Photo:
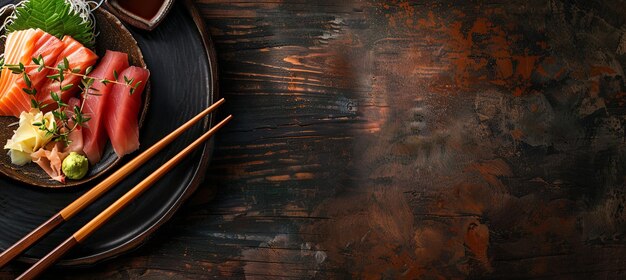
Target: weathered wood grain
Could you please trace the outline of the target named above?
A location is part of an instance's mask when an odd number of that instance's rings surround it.
[[[54,269],[48,276],[57,279],[96,278],[342,279],[346,278],[389,279],[626,279],[626,196],[624,187],[626,176],[626,85],[623,78],[626,61],[626,1],[501,1],[485,3],[478,1],[252,1],[201,0],[196,1],[215,40],[219,60],[221,93],[228,101],[222,113],[236,116],[216,140],[216,152],[205,183],[185,209],[143,247],[137,251],[89,269]],[[15,266],[0,277],[16,276]]]

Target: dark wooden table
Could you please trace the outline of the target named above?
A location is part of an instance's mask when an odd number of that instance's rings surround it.
[[[315,279],[367,278],[372,279],[517,279],[626,279],[626,85],[623,74],[626,63],[626,2],[589,0],[561,1],[424,1],[258,1],[204,0],[196,1],[216,44],[219,60],[221,93],[228,101],[221,114],[233,113],[237,118],[219,134],[207,180],[188,204],[142,248],[91,268],[53,269],[47,277],[58,279],[126,278]],[[24,267],[17,265],[0,272],[1,277],[12,277]]]

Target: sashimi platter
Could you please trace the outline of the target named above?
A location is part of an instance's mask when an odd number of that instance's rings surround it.
[[[135,13],[128,1],[108,0],[0,0],[0,148],[0,268],[12,256],[23,262],[43,261],[50,252],[80,228],[89,228],[93,234],[64,255],[57,263],[62,266],[89,265],[117,256],[142,244],[172,217],[185,201],[191,197],[204,181],[213,151],[213,135],[233,117],[218,121],[215,112],[225,100],[219,97],[216,51],[199,11],[192,0],[167,1],[151,15]],[[150,29],[136,26],[129,18],[140,15],[152,24]],[[95,217],[111,219],[94,226]],[[136,0],[138,6],[151,1]],[[31,247],[20,240],[35,242]]]
[[[4,150],[0,155],[0,172],[16,180],[37,186],[48,187],[60,187],[73,186],[92,180],[116,165],[122,157],[137,150],[140,145],[139,133],[144,114],[148,108],[150,72],[147,68],[140,50],[132,36],[116,18],[102,9],[97,9],[97,3],[86,1],[56,0],[25,0],[13,5],[4,6],[0,11],[1,29],[0,49],[3,53],[0,62],[0,141]]]

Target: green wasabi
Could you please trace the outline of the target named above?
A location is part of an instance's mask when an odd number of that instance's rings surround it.
[[[77,180],[83,178],[87,174],[88,168],[88,160],[86,157],[75,152],[71,152],[62,162],[62,170],[67,178]]]

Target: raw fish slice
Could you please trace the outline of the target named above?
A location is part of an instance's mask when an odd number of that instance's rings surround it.
[[[84,155],[83,148],[84,144],[82,130],[82,126],[77,126],[69,135],[70,144],[64,148],[63,152],[67,154],[71,152],[75,152]],[[65,109],[66,114],[70,120],[69,121],[69,126],[72,127],[74,126],[74,122],[72,120],[75,114],[74,111],[74,107],[78,106],[80,109],[81,103],[80,99],[72,97],[67,102],[68,106]]]
[[[57,64],[53,64],[63,50],[65,44],[60,40],[54,36],[41,30],[37,30],[41,35],[40,39],[36,43],[35,50],[27,59],[29,65],[35,65],[32,61],[33,57],[37,58],[41,55],[42,58],[47,66],[53,67]],[[40,72],[37,67],[26,68],[33,87],[39,90],[45,82],[49,80],[46,76],[48,75],[51,70],[43,67]]]
[[[84,144],[84,139],[82,131],[83,131],[82,127],[79,126],[74,129],[69,135],[70,144],[66,146],[63,150],[65,154],[64,159],[70,152],[74,152],[85,155],[84,154],[83,150]]]
[[[96,89],[85,96],[83,107],[83,115],[91,119],[84,125],[83,130],[84,145],[83,149],[91,165],[100,161],[103,150],[106,143],[106,130],[104,126],[103,114],[104,114],[107,99],[105,98],[110,91],[113,85],[112,83],[104,84],[96,80],[92,87]],[[98,79],[114,80],[114,72],[121,73],[124,69],[128,68],[128,55],[124,53],[112,51],[107,51],[101,61],[90,75]]]
[[[65,57],[68,60],[70,69],[80,69],[80,74],[84,74],[87,68],[95,64],[98,58],[94,52],[84,46],[79,42],[69,36],[65,36],[62,41],[64,44],[64,49],[58,56],[52,65],[57,66],[63,63]],[[49,111],[55,109],[57,106],[51,97],[50,92],[54,91],[59,95],[64,102],[68,101],[70,97],[74,96],[79,89],[78,86],[81,81],[81,77],[76,75],[65,75],[65,80],[61,83],[63,87],[71,84],[75,85],[71,89],[61,92],[59,82],[49,79],[44,84],[38,92],[37,99],[41,103],[46,104],[45,111]]]
[[[31,29],[30,35],[33,40],[33,48],[29,50],[25,49],[20,56],[20,58],[16,64],[20,62],[26,66],[26,71],[31,81],[31,87],[38,90],[46,80],[46,76],[50,71],[44,68],[40,71],[35,67],[28,67],[36,65],[32,61],[32,57],[37,57],[41,55],[45,60],[54,61],[58,55],[62,50],[63,43],[55,37],[38,29]],[[18,116],[23,111],[29,110],[31,106],[30,102],[31,96],[28,96],[22,89],[28,87],[21,75],[12,74],[9,71],[8,76],[15,79],[13,83],[5,85],[4,93],[0,101],[2,115],[9,115]],[[15,52],[8,52],[9,56],[15,54]],[[45,63],[50,67],[50,63]],[[19,33],[24,31],[15,31]]]
[[[104,122],[105,127],[113,148],[119,157],[132,152],[139,148],[139,136],[138,119],[142,101],[142,92],[150,74],[148,70],[133,66],[131,66],[120,73],[117,82],[124,83],[125,76],[129,80],[133,80],[132,85],[138,85],[133,93],[130,93],[131,87],[127,85],[119,84],[114,84],[107,97],[107,101]]]
[[[46,77],[50,70],[45,68],[39,71],[32,60],[32,58],[42,57],[48,66],[52,66],[48,61],[55,61],[63,48],[63,42],[57,38],[39,29],[31,29],[27,30],[12,32],[9,36],[19,32],[27,32],[23,36],[28,39],[23,41],[22,51],[14,51],[8,48],[20,48],[18,44],[7,44],[7,51],[5,54],[5,61],[9,64],[16,64],[21,63],[25,65],[25,70],[29,77],[31,82],[31,88],[39,90],[47,79]],[[0,83],[4,87],[0,89],[3,93],[0,99],[0,115],[10,115],[18,117],[21,112],[30,110],[31,106],[31,97],[24,92],[22,88],[28,88],[27,84],[24,80],[22,75],[14,74],[9,71],[2,70],[2,79],[8,79]],[[16,54],[20,59],[12,58]],[[20,37],[20,33],[15,36]],[[8,36],[7,41],[11,39]]]
[[[70,97],[68,101],[66,102],[68,105],[64,110],[69,120],[68,123],[71,126],[75,125],[72,119],[73,118],[75,114],[74,111],[74,107],[77,106],[80,108],[81,104],[81,100],[75,97]]]
[[[8,34],[5,46],[5,55],[4,53],[5,64],[19,64],[20,62],[24,63],[28,62],[23,57],[27,57],[33,53],[37,38],[34,36],[36,32],[35,29],[27,29],[29,30],[18,31]],[[10,88],[14,86],[19,76],[11,73],[11,70],[4,68],[0,73],[0,115],[5,116],[13,115],[10,109],[20,103],[13,100],[3,98],[10,89]]]

